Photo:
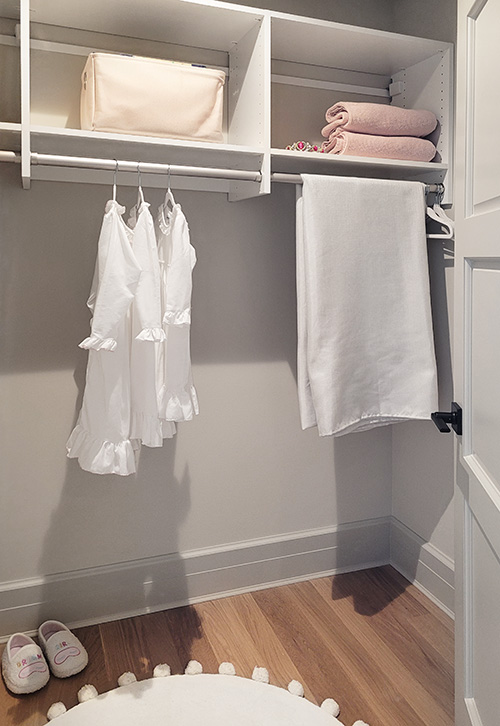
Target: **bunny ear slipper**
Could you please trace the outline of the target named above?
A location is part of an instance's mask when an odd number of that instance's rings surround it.
[[[32,638],[21,633],[15,633],[10,637],[2,655],[2,675],[8,689],[16,694],[32,693],[42,688],[48,682],[50,675],[49,668],[41,650]]]
[[[38,630],[39,641],[54,677],[65,678],[78,673],[85,668],[88,662],[88,656],[87,652],[79,640],[63,623],[54,620],[50,620],[43,623]]]

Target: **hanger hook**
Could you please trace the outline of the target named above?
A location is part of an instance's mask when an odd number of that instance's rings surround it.
[[[141,162],[138,162],[137,164],[138,182],[139,187],[142,187],[141,172],[140,166]]]
[[[115,166],[113,180],[113,200],[115,200],[116,202],[116,199],[117,177],[118,168],[119,164],[117,159],[114,159],[115,163]]]
[[[171,168],[170,164],[168,164],[167,177],[167,190],[170,191],[171,187]]]

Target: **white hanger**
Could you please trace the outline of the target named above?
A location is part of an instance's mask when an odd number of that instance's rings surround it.
[[[167,188],[164,201],[160,208],[160,211],[163,224],[167,225],[167,222],[165,218],[165,214],[169,215],[169,203],[172,210],[176,203],[171,189],[170,178],[171,180],[170,164],[168,167]]]
[[[141,171],[140,166],[141,162],[137,163],[138,186],[138,193],[137,208],[139,208],[140,204],[145,202],[142,186]]]
[[[454,222],[445,212],[438,202],[431,207],[426,207],[426,213],[428,217],[439,224],[445,231],[441,233],[432,233],[426,235],[428,239],[451,239],[454,235]]]
[[[175,201],[173,194],[171,190],[171,177],[170,166],[169,164],[167,175],[168,173],[167,180],[167,188],[165,196],[164,205],[165,210],[168,210],[169,201],[172,207],[174,207]]]
[[[113,201],[116,201],[117,185],[117,175],[118,169],[119,163],[118,165],[118,160],[115,159],[115,166],[113,180]]]

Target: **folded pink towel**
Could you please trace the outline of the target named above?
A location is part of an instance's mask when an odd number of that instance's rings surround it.
[[[380,136],[368,134],[354,133],[346,131],[340,131],[330,135],[330,140],[323,142],[322,148],[324,152],[340,155],[348,155],[365,157],[395,159],[428,162],[432,160],[436,153],[436,148],[430,141],[415,137],[393,136]]]
[[[322,135],[327,139],[333,131],[338,129],[352,132],[385,136],[411,136],[422,137],[427,135],[433,131],[437,124],[436,116],[430,111],[418,109],[405,109],[394,106],[372,103],[338,102],[326,111],[326,119],[328,123],[322,130]]]

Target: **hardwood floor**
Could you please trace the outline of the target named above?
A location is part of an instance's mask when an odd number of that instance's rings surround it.
[[[52,702],[61,701],[69,708],[77,703],[77,690],[86,683],[92,683],[101,692],[114,688],[118,677],[125,671],[133,671],[139,680],[151,677],[154,665],[164,662],[170,665],[173,673],[182,673],[189,659],[201,661],[205,672],[217,672],[219,663],[227,660],[234,664],[238,675],[250,676],[256,664],[269,669],[271,683],[285,687],[294,678],[303,684],[306,698],[319,704],[328,696],[337,700],[341,708],[339,720],[349,726],[358,718],[373,726],[453,726],[453,623],[446,615],[392,568],[385,567],[314,580],[74,630],[89,652],[89,665],[82,673],[64,680],[52,677],[46,687],[33,695],[14,696],[0,685],[0,725],[5,726],[40,726],[46,723],[46,713]]]

